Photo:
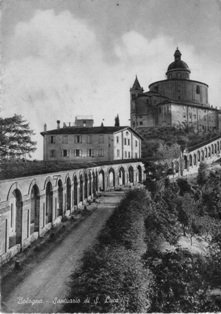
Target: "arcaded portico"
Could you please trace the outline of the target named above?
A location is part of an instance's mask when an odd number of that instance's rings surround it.
[[[144,181],[144,164],[140,161],[135,162],[131,162],[100,166],[93,167],[85,169],[79,169],[39,175],[6,180],[1,181],[0,203],[1,209],[1,264],[8,260],[18,252],[26,247],[41,235],[41,236],[54,225],[60,223],[63,216],[68,216],[78,208],[81,208],[89,200],[94,198],[99,191],[103,191],[117,187],[135,185]]]

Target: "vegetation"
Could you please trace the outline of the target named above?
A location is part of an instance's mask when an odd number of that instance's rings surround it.
[[[65,304],[64,310],[70,312],[201,312],[216,312],[221,310],[221,295],[215,295],[214,289],[220,289],[221,275],[221,219],[219,215],[221,187],[221,171],[214,172],[209,175],[206,183],[194,187],[186,180],[180,179],[176,182],[170,182],[167,178],[166,173],[161,166],[148,163],[145,170],[149,173],[149,179],[146,183],[151,193],[151,199],[144,190],[135,190],[129,192],[110,218],[101,233],[96,243],[84,256],[80,269],[72,275],[68,300],[78,298],[81,302]],[[190,251],[194,240],[195,245],[207,240],[208,246],[201,254]],[[155,186],[154,194],[150,183],[151,179],[163,183]],[[184,249],[181,239],[189,239],[189,249]]]
[[[100,312],[104,313],[113,312],[146,312],[149,305],[148,295],[150,291],[151,273],[143,267],[141,256],[144,251],[144,218],[146,210],[148,203],[145,190],[135,190],[129,192],[116,209],[101,232],[96,244],[84,256],[80,269],[72,275],[70,285],[70,291],[67,299],[78,299],[80,303],[67,303],[63,309],[67,312]]]
[[[191,147],[212,139],[216,137],[217,133],[211,132],[195,131],[194,128],[182,126],[179,128],[171,127],[157,128],[159,127],[143,128],[139,128],[138,131],[143,137],[145,141],[142,148],[143,158],[167,159],[176,158],[179,156],[180,150],[184,151],[183,150],[187,147]]]
[[[18,115],[14,115],[13,117],[7,118],[0,118],[0,159],[11,159],[23,157],[27,154],[28,156],[36,150],[36,142],[32,141],[30,137],[34,135],[34,132],[29,128],[29,124],[24,120],[22,116]]]

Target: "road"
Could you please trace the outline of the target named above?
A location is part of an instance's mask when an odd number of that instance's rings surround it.
[[[3,312],[36,313],[52,313],[61,312],[62,308],[62,304],[54,304],[55,298],[65,299],[67,295],[69,275],[77,268],[85,250],[93,243],[102,227],[107,219],[112,213],[114,208],[123,196],[123,193],[115,192],[108,192],[101,197],[98,205],[98,209],[75,229],[73,229],[67,237],[63,240],[61,244],[54,249],[47,257],[43,259],[23,281],[17,286],[13,288],[8,296],[3,299]]]

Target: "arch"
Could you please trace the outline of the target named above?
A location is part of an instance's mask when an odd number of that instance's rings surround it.
[[[195,153],[194,155],[194,166],[196,166],[197,162],[197,157]]]
[[[137,167],[138,173],[138,182],[141,183],[142,183],[142,168],[139,164]]]
[[[51,182],[49,181],[46,186],[46,223],[52,222],[52,218],[53,204],[53,191]]]
[[[74,205],[78,205],[78,180],[76,174],[74,177]]]
[[[99,172],[99,178],[98,183],[99,181],[98,185],[99,183],[99,189],[100,191],[104,191],[105,189],[105,178],[104,171],[102,168]]]
[[[179,162],[177,160],[175,163],[175,172],[178,173],[179,173]]]
[[[205,151],[201,150],[201,161],[204,161],[204,152]]]
[[[205,147],[204,151],[204,155],[206,159],[207,158],[208,152],[207,147]]]
[[[125,169],[121,166],[119,169],[119,185],[125,185]]]
[[[214,146],[215,145],[211,144],[211,155],[215,154],[214,153]]]
[[[38,186],[36,184],[32,186],[31,193],[31,205],[30,222],[30,234],[31,234],[39,230],[39,221],[40,203],[40,194]]]
[[[214,152],[216,155],[217,151],[217,144],[215,142],[214,147]]]
[[[189,166],[191,166],[192,168],[193,164],[193,159],[191,153],[189,156]]]
[[[83,202],[83,176],[84,175],[80,174],[80,192],[79,190],[80,194],[79,192],[79,198],[80,202]]]
[[[96,169],[96,191],[100,190],[99,189],[99,181],[98,172]]]
[[[134,183],[134,170],[132,166],[131,165],[128,169],[129,175],[129,183]]]
[[[59,179],[58,184],[58,205],[57,214],[58,216],[62,216],[63,210],[63,186],[62,181],[63,180]]]
[[[187,169],[188,167],[188,162],[187,157],[188,156],[184,155],[184,169]]]
[[[92,192],[95,197],[96,194],[96,176],[93,170],[92,174],[93,180]]]
[[[209,145],[208,150],[208,157],[211,157],[211,147]]]
[[[115,172],[113,168],[110,168],[108,172],[109,183],[109,187],[115,187]]]
[[[91,189],[92,191],[92,176],[90,171],[89,174],[89,186],[88,195],[91,196],[92,194]]]
[[[200,161],[200,151],[197,151],[197,159],[199,163]]]
[[[220,145],[218,140],[217,142],[217,150],[219,154],[220,152]]]
[[[84,178],[84,198],[87,198],[88,196],[88,176],[86,172],[85,171]]]
[[[15,227],[16,239],[15,244],[21,244],[22,242],[22,214],[23,206],[22,195],[19,189],[15,189],[12,194],[13,194],[15,201]]]
[[[66,188],[67,198],[66,202],[67,200],[66,208],[67,210],[71,210],[71,181],[69,176],[66,181]]]

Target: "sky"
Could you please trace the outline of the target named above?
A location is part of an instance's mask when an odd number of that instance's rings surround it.
[[[46,122],[48,130],[56,128],[56,120],[73,123],[76,115],[93,115],[95,125],[114,125],[114,117],[119,114],[121,125],[130,125],[130,95],[129,91],[133,84],[136,74],[142,87],[147,91],[150,84],[155,81],[165,79],[165,74],[168,66],[174,59],[173,55],[177,46],[181,52],[183,60],[187,63],[191,70],[191,79],[206,82],[209,86],[209,103],[215,107],[221,108],[220,94],[221,88],[221,0],[81,0],[2,0],[2,7],[2,97],[0,115],[4,117],[12,116],[16,113],[22,115],[30,124],[30,128],[34,130],[36,134],[33,139],[37,141],[37,151],[33,154],[33,158],[43,159],[43,139],[40,134]]]

